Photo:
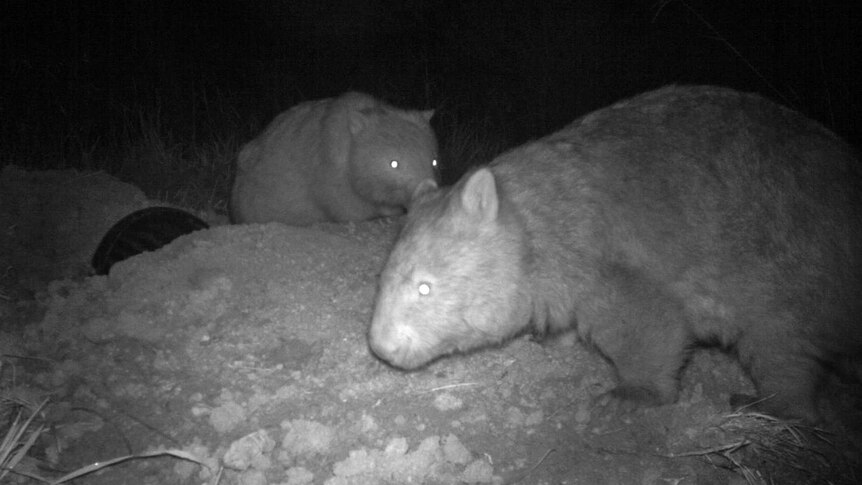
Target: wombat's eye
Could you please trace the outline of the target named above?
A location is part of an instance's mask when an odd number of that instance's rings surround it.
[[[398,168],[399,164],[398,160],[391,160],[389,164],[392,169]]]
[[[433,168],[437,168],[438,164],[438,163],[437,159],[432,159],[432,163],[431,163]]]
[[[421,282],[418,287],[418,291],[420,295],[425,296],[429,295],[431,291],[431,286],[429,283],[425,282]]]

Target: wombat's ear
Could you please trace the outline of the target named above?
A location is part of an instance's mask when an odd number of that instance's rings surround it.
[[[430,192],[432,192],[438,189],[437,183],[432,179],[425,179],[420,182],[414,190],[411,197],[410,201],[411,205],[415,201],[420,197]]]
[[[495,180],[493,173],[488,168],[481,168],[469,176],[461,192],[461,200],[463,208],[472,216],[480,218],[483,221],[490,221],[496,218],[498,209],[498,199]]]
[[[433,116],[436,110],[432,109],[431,110],[427,110],[419,112],[423,115],[422,116],[427,120],[425,121],[430,121]]]

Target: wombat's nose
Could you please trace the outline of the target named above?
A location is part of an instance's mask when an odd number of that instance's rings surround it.
[[[369,346],[374,354],[385,361],[390,362],[392,357],[397,351],[399,346],[397,341],[391,336],[392,332],[384,329],[382,325],[378,325],[372,324],[369,337]]]
[[[369,345],[373,353],[383,360],[396,367],[403,367],[406,359],[416,341],[416,336],[412,330],[408,327],[395,325],[383,325],[373,322],[371,328],[369,338]]]

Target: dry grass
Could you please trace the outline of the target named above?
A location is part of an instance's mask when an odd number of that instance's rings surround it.
[[[44,424],[34,421],[47,403],[47,398],[34,407],[31,403],[25,402],[0,393],[0,414],[5,430],[4,437],[0,445],[0,483],[10,473],[17,473],[32,476],[25,472],[14,470],[21,464],[36,441],[45,429]]]
[[[490,119],[474,118],[465,117],[457,114],[458,106],[452,106],[448,111],[444,108],[437,111],[434,122],[440,144],[440,155],[442,162],[441,174],[444,184],[451,184],[458,180],[469,168],[485,164],[489,162],[503,151],[511,146],[507,140],[499,135],[500,130]]]
[[[846,460],[842,451],[830,438],[829,433],[821,429],[779,419],[763,414],[751,412],[740,412],[727,415],[717,426],[728,443],[705,449],[671,454],[670,458],[693,457],[702,457],[719,466],[733,470],[744,478],[750,485],[819,483],[828,484],[859,484],[859,464]]]
[[[220,479],[221,471],[215,473],[204,460],[187,451],[176,449],[161,449],[111,458],[84,466],[58,477],[48,478],[35,472],[38,461],[30,456],[38,440],[52,425],[46,421],[44,410],[50,399],[45,398],[37,404],[15,396],[11,389],[0,389],[0,433],[3,437],[0,447],[0,483],[12,475],[29,478],[37,482],[59,485],[98,471],[127,461],[167,456],[196,463],[208,469],[211,485],[216,485]],[[2,361],[0,361],[0,370],[2,370]]]
[[[2,155],[3,163],[9,163],[33,170],[73,168],[88,171],[103,171],[141,188],[149,198],[200,210],[224,211],[229,193],[235,155],[242,141],[248,139],[258,128],[256,123],[248,120],[253,117],[239,115],[228,99],[207,103],[199,100],[195,105],[207,105],[195,113],[185,112],[180,105],[162,105],[165,101],[149,99],[150,104],[131,107],[115,107],[99,115],[98,124],[102,129],[95,131],[81,128],[85,123],[70,119],[52,130],[27,132],[26,140],[16,139],[6,132],[0,134],[4,149]]]
[[[161,120],[158,109],[150,112],[138,112],[135,117],[129,119],[122,138],[106,157],[111,158],[110,162],[104,162],[105,170],[123,180],[139,187],[152,199],[163,200],[180,206],[204,210],[226,211],[232,177],[234,157],[239,148],[242,136],[226,130],[228,134],[217,136],[196,136],[187,138],[168,126]]]

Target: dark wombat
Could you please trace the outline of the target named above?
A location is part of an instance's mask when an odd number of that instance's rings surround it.
[[[756,408],[778,416],[818,421],[815,393],[825,364],[858,357],[862,351],[860,167],[849,147],[822,126],[759,96],[715,87],[666,87],[589,114],[559,132],[506,153],[487,166],[469,173],[450,190],[434,190],[431,183],[418,188],[407,221],[382,274],[368,341],[373,352],[396,367],[417,368],[439,356],[499,342],[530,327],[541,333],[574,326],[581,338],[594,344],[614,364],[620,382],[611,395],[653,406],[677,400],[678,376],[689,348],[698,341],[735,349],[763,399]]]
[[[429,121],[434,111],[408,111],[396,109],[368,95],[349,92],[339,97],[301,103],[276,117],[261,135],[245,145],[238,155],[237,174],[231,197],[231,219],[237,223],[269,222],[277,221],[293,225],[307,225],[315,222],[360,220],[403,213],[415,188],[423,179],[438,180],[436,167],[437,143]]]

